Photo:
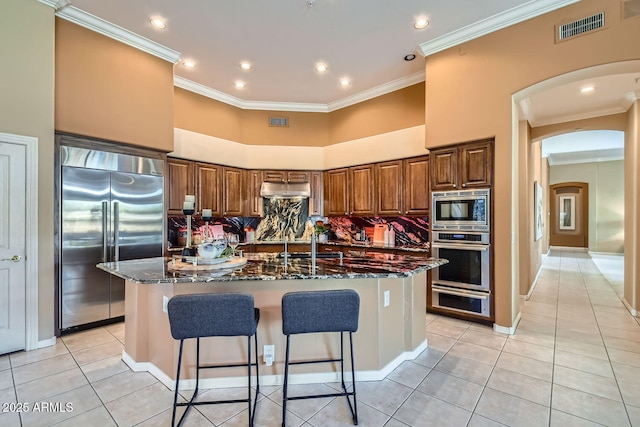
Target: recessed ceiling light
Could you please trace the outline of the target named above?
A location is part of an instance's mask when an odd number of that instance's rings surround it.
[[[154,28],[159,29],[165,29],[166,27],[166,22],[164,18],[159,17],[155,17],[150,19],[150,22]]]
[[[595,91],[595,86],[589,85],[591,86],[586,86],[581,88],[580,91],[580,93],[584,94],[593,93],[591,92]]]
[[[415,59],[416,57],[416,55],[414,54],[407,54],[404,58],[405,61],[411,61]]]
[[[318,63],[317,65],[316,63],[316,70],[321,73],[326,72],[328,69],[327,65],[322,63]]]
[[[340,85],[343,87],[347,87],[351,85],[351,81],[349,79],[345,78],[340,81]]]
[[[235,82],[235,86],[237,89],[241,89],[245,88],[246,85],[245,82],[241,81],[237,81]]]
[[[195,66],[195,61],[194,61],[190,59],[187,59],[183,61],[182,64],[185,68],[193,69]]]
[[[252,67],[252,65],[248,62],[241,62],[239,66],[240,66],[241,69],[246,70],[250,70]]]
[[[425,18],[419,18],[415,21],[414,26],[417,29],[422,29],[428,26],[429,25],[429,21]]]

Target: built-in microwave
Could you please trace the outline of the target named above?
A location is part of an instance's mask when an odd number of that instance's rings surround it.
[[[477,190],[447,191],[432,193],[432,230],[458,230],[481,231],[490,231],[490,189],[479,189]]]

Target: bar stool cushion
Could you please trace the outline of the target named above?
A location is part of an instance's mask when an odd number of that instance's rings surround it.
[[[218,336],[251,336],[255,334],[259,317],[259,310],[254,308],[254,299],[252,295],[239,293],[235,294],[200,294],[178,295],[171,298],[168,303],[168,312],[170,320],[171,333],[174,339],[179,340],[191,338]]]
[[[340,290],[291,292],[284,295],[282,301],[283,332],[285,335],[324,332],[355,332],[358,328],[358,323],[360,299],[356,291],[348,289]]]

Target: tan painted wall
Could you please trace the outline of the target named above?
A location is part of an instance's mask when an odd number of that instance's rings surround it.
[[[580,163],[569,165],[559,165],[549,167],[549,185],[557,184],[561,182],[585,182],[589,184],[589,250],[595,252],[602,252],[623,253],[624,247],[624,161],[618,160],[609,162],[587,163]]]
[[[625,237],[624,250],[625,254],[624,289],[624,300],[636,310],[640,309],[640,298],[638,287],[640,276],[640,224],[638,212],[640,211],[640,104],[637,99],[628,111],[628,120],[625,135],[624,165],[626,172],[624,179],[625,193]]]
[[[514,254],[511,244],[517,245],[519,228],[514,223],[518,217],[518,202],[509,195],[526,190],[527,180],[513,183],[514,170],[525,166],[513,160],[514,144],[518,144],[517,122],[513,120],[514,113],[513,94],[534,84],[568,72],[597,65],[640,58],[640,49],[628,40],[640,40],[640,26],[637,19],[621,20],[619,0],[584,0],[575,4],[427,57],[425,63],[427,78],[425,88],[426,148],[495,136],[495,176],[494,195],[495,223],[502,225],[494,230],[496,266],[495,271],[496,311],[496,323],[501,326],[512,327],[516,318],[514,295],[518,293],[517,276],[513,271],[518,266],[513,257],[520,257],[524,263],[529,261],[529,253]],[[556,24],[582,18],[603,9],[609,21],[606,29],[559,44],[554,44],[554,28]]]
[[[248,145],[293,146],[321,147],[365,138],[423,125],[424,121],[424,82],[329,113],[288,112],[278,111],[243,110],[179,88],[175,88],[174,123],[177,128]],[[289,128],[268,127],[268,117],[284,117],[289,118]]]
[[[330,144],[337,144],[343,142],[390,132],[397,130],[425,124],[425,110],[424,83],[419,83],[403,89],[362,102],[330,113]]]
[[[56,130],[121,142],[168,152],[173,150],[173,64],[97,33],[61,19],[56,19],[55,30],[55,124]]]
[[[39,340],[50,339],[54,334],[54,267],[53,200],[54,104],[54,9],[35,1],[7,0],[3,2],[3,11],[0,15],[0,50],[3,54],[4,66],[0,68],[0,132],[30,136],[38,138],[38,209],[39,213],[38,230],[38,291],[39,304],[38,317],[38,330]]]

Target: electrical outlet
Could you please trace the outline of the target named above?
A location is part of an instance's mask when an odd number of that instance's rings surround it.
[[[263,359],[266,366],[272,366],[273,362],[275,358],[275,346],[273,345],[264,345],[263,350]]]
[[[163,303],[162,308],[163,312],[167,313],[168,311],[168,305],[169,297],[163,295]]]
[[[390,292],[391,291],[387,290],[385,291],[384,292],[384,307],[386,307],[390,305]]]

